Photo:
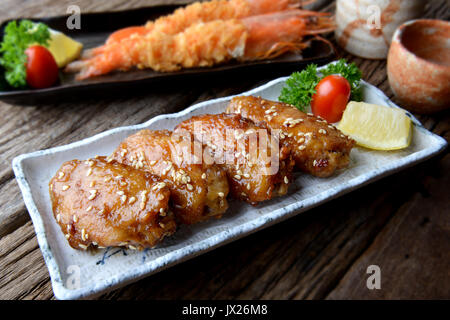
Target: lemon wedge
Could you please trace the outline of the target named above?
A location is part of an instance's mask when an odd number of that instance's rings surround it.
[[[70,62],[74,60],[79,57],[83,46],[82,44],[72,39],[61,32],[49,29],[51,36],[48,49],[52,54],[59,68],[66,66]]]
[[[341,131],[354,139],[358,145],[368,148],[378,150],[396,150],[408,147],[411,141],[412,131],[412,123],[410,118],[406,115],[404,111],[400,109],[360,102],[351,101],[347,106],[338,127]]]

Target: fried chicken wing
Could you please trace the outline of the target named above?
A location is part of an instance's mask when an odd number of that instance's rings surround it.
[[[162,131],[142,130],[124,140],[110,157],[124,164],[130,165],[138,169],[145,170],[159,176],[169,187],[171,191],[171,202],[175,214],[183,223],[192,224],[206,219],[212,216],[220,217],[228,207],[226,197],[229,191],[228,184],[224,170],[215,164],[208,164],[200,161],[203,150],[202,144],[195,145],[193,139],[184,140],[177,136],[172,136],[171,132],[166,130]],[[195,146],[201,149],[194,150]],[[194,153],[199,151],[198,156]]]
[[[85,161],[75,160],[65,162],[48,184],[54,216],[62,231],[73,248],[86,250],[90,245],[102,247],[113,246],[126,246],[131,249],[152,247],[165,237],[175,232],[176,228],[174,217],[168,208],[170,192],[167,186],[156,176],[124,165],[114,161],[108,163],[103,156]]]
[[[210,161],[213,161],[226,169],[231,194],[236,198],[246,201],[252,204],[286,194],[288,189],[288,185],[292,178],[292,169],[294,164],[288,148],[280,144],[266,129],[256,126],[253,122],[238,115],[224,114],[208,115],[196,116],[179,124],[173,132],[189,132],[193,134],[196,140],[200,141],[212,150]]]
[[[348,166],[350,159],[349,155],[351,150],[354,145],[354,141],[340,132],[339,130],[325,120],[310,114],[305,114],[293,106],[283,103],[266,100],[258,97],[248,96],[240,96],[232,99],[227,108],[226,112],[234,114],[239,114],[272,131],[279,130],[280,138],[290,146],[293,154],[296,166],[303,171],[319,177],[327,177],[333,174],[337,170]]]

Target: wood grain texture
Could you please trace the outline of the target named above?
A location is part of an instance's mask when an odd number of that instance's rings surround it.
[[[437,298],[449,298],[450,232],[448,193],[446,189],[450,179],[450,156],[447,152],[425,163],[387,178],[284,222],[133,284],[105,295],[104,299],[255,299],[264,298],[268,299]],[[148,92],[134,93],[128,97],[60,103],[35,107],[20,107],[0,102],[0,257],[0,299],[53,299],[53,295],[47,270],[35,238],[34,231],[11,169],[11,160],[19,154],[66,144],[115,127],[141,123],[159,114],[177,112],[195,103],[248,90],[279,76],[271,74],[263,77],[250,75],[239,79],[207,79],[192,83],[183,83],[149,88]],[[64,14],[68,4],[78,4],[84,12],[126,9],[149,5],[147,1],[49,1],[3,0],[0,4],[0,21],[21,16],[44,16]],[[392,98],[386,75],[386,62],[359,59],[340,51],[342,56],[356,63],[363,71],[365,80],[377,86]],[[450,141],[450,122],[449,111],[435,115],[418,117],[425,127]],[[378,264],[382,271],[382,290],[371,291],[365,287],[366,269],[369,264]],[[426,17],[449,19],[449,8],[445,0],[429,2]],[[333,3],[322,8],[327,11],[335,10]],[[161,1],[151,3],[183,3],[184,1]]]

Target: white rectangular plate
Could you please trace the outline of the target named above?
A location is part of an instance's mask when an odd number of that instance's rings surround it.
[[[85,159],[98,155],[109,155],[124,138],[142,129],[172,129],[180,122],[194,115],[223,112],[231,97],[226,97],[197,104],[176,114],[161,115],[139,125],[117,128],[71,144],[18,156],[13,161],[13,168],[26,205],[33,222],[39,244],[49,271],[55,296],[59,299],[76,299],[96,296],[160,271],[266,227],[298,214],[380,178],[433,156],[445,148],[447,141],[422,127],[419,122],[410,115],[414,122],[413,138],[410,147],[401,151],[389,152],[379,152],[356,147],[352,150],[350,167],[331,178],[321,179],[306,175],[298,175],[287,196],[263,203],[256,207],[238,202],[232,202],[228,213],[220,220],[215,219],[192,226],[182,226],[179,231],[156,248],[143,251],[135,251],[112,248],[90,252],[73,250],[68,244],[53,217],[48,190],[48,182],[64,161],[75,159]],[[260,96],[276,101],[286,78],[280,78],[243,94]],[[396,107],[381,91],[369,84],[362,82],[366,102]]]

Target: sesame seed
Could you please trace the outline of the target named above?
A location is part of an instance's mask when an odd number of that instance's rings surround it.
[[[64,177],[65,173],[61,171],[60,170],[58,178],[60,179]]]
[[[124,195],[124,191],[117,191],[116,194],[120,195]]]
[[[187,188],[190,192],[191,191],[193,190],[193,186],[191,184],[187,184]]]
[[[158,183],[154,186],[153,186],[152,190],[155,190],[164,188],[166,185],[164,182],[160,182]]]
[[[157,198],[157,200],[161,201],[165,198],[164,194],[160,194]]]
[[[79,247],[84,250],[87,250],[87,246],[82,244],[78,244]]]
[[[150,165],[155,165],[156,164],[156,160],[152,160],[151,162],[150,160]]]
[[[284,179],[285,184],[288,184],[289,182],[289,178],[288,180],[287,176],[285,176]]]
[[[161,222],[160,221],[159,226],[162,228],[166,227],[165,226],[165,224]]]
[[[90,186],[91,188],[95,186],[95,181],[91,181]]]
[[[92,168],[89,168],[86,174],[86,176],[90,176],[92,173]]]
[[[75,215],[73,215],[73,222],[77,223],[78,221],[78,217]]]
[[[159,212],[161,213],[161,214],[165,212],[164,208],[160,208]]]
[[[57,214],[56,219],[59,223],[61,219],[61,215],[59,214]]]
[[[249,184],[248,182],[246,186],[247,190],[250,190],[251,188],[250,182]]]
[[[242,179],[241,178],[241,176],[239,175],[234,175],[234,178],[238,180]]]
[[[327,130],[322,129],[319,129],[318,132],[324,134],[328,133],[325,131]]]
[[[220,197],[224,197],[224,193],[222,192],[218,192],[218,196]]]
[[[103,180],[106,182],[112,181],[110,180],[113,179],[109,176],[110,177],[107,177]]]
[[[206,173],[203,173],[201,177],[202,179],[206,179],[207,175],[206,177]]]
[[[300,150],[305,150],[306,148],[306,146],[305,145],[301,145],[297,148]]]
[[[246,178],[250,178],[250,175],[247,173],[246,173],[242,175]]]
[[[304,142],[305,140],[303,137],[299,139],[298,140],[299,145],[300,144]]]
[[[92,190],[88,191],[92,194],[88,197],[88,200],[93,200],[97,195],[97,190],[93,189],[95,190]]]
[[[120,199],[122,203],[122,204],[126,202],[127,198],[127,196],[126,195],[122,195],[120,198]]]
[[[132,250],[137,250],[137,248],[135,246],[131,245],[129,245],[128,248]]]
[[[65,238],[68,239],[70,238],[70,234],[65,234]]]
[[[317,162],[317,160],[314,160],[313,162],[313,166],[316,166]]]
[[[69,186],[68,185],[64,185],[62,188],[63,191],[65,191],[69,189]]]
[[[90,206],[85,210],[88,212],[93,209],[93,208],[94,207]]]
[[[140,205],[140,209],[144,210],[143,209],[145,208],[146,204],[145,202],[141,202]]]
[[[136,200],[136,199],[133,195],[131,198],[130,196],[128,203],[131,204],[135,202]]]
[[[96,213],[99,215],[103,215],[103,214],[105,211],[106,210],[102,209]]]

